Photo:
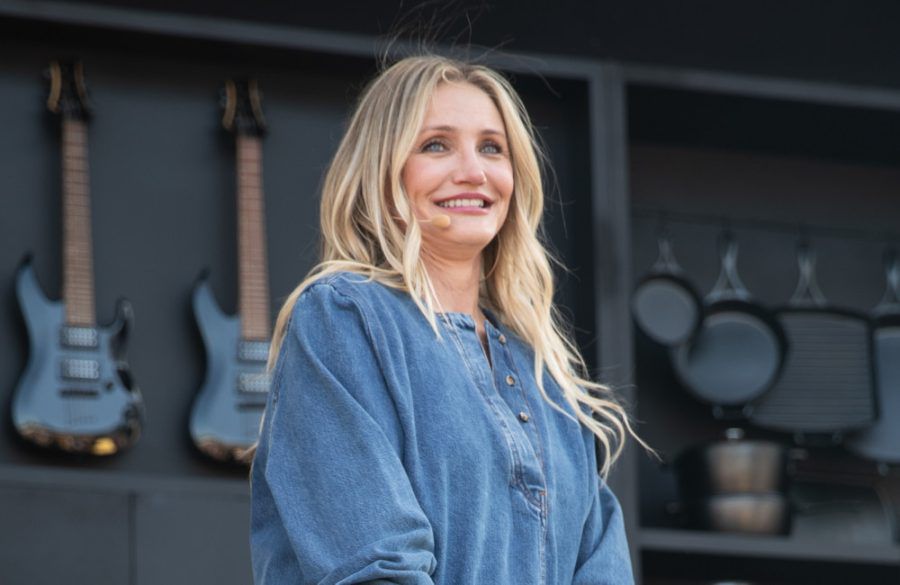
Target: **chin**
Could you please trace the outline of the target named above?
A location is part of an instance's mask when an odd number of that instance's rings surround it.
[[[463,225],[455,230],[452,226],[447,235],[449,240],[459,244],[466,244],[483,248],[487,246],[496,236],[497,230],[477,229],[466,229]]]

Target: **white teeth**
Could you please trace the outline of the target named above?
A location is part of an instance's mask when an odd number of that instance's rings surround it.
[[[485,204],[484,200],[478,199],[454,199],[438,203],[438,206],[446,208],[463,207],[484,207]]]

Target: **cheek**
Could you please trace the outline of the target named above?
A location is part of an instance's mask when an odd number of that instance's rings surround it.
[[[431,165],[425,164],[412,158],[404,167],[401,178],[404,188],[411,199],[415,199],[427,196],[432,189],[435,181],[434,177],[435,173]]]
[[[511,171],[504,186],[505,192],[507,199],[511,198],[514,191],[514,182],[513,177]]]
[[[514,181],[512,167],[507,167],[498,176],[497,186],[498,190],[507,201],[511,198],[514,188]]]

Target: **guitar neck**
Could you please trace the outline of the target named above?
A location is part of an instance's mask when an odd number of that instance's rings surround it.
[[[238,134],[236,138],[237,152],[237,197],[239,276],[239,306],[243,339],[268,340],[270,336],[270,317],[265,225],[264,202],[262,183],[262,146],[260,137]]]
[[[90,327],[96,326],[95,310],[91,228],[91,217],[87,137],[87,125],[82,119],[62,118],[62,200],[63,246],[63,289],[62,293],[67,324]]]

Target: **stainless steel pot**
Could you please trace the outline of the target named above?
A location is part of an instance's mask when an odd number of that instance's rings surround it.
[[[742,429],[733,428],[727,430],[725,440],[699,445],[688,449],[677,458],[674,464],[682,501],[698,500],[711,495],[724,494],[786,494],[789,486],[788,460],[787,449],[781,444],[768,440],[745,439]]]
[[[687,502],[686,509],[692,527],[706,530],[758,534],[785,534],[789,532],[791,515],[788,497],[782,494],[717,494],[698,500]]]

